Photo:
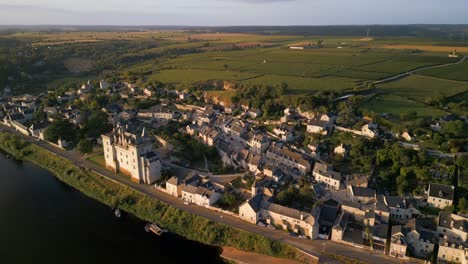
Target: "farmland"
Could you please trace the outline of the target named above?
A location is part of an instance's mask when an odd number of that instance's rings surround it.
[[[374,81],[422,67],[456,62],[457,58],[448,58],[447,53],[456,49],[461,52],[467,47],[461,42],[451,41],[396,37],[392,38],[352,36],[324,36],[236,33],[215,33],[208,30],[149,30],[119,31],[120,30],[100,31],[30,31],[11,33],[0,38],[16,42],[15,53],[24,54],[24,66],[7,65],[6,77],[17,71],[9,84],[17,93],[26,91],[39,92],[49,88],[74,85],[82,80],[115,77],[119,78],[131,76],[141,84],[154,81],[179,89],[191,89],[195,87],[210,91],[210,96],[220,95],[223,81],[228,81],[239,89],[255,86],[287,87],[286,95],[300,96],[313,94],[318,91],[333,91],[339,93],[355,91],[365,92]],[[466,74],[468,62],[462,64],[425,70],[412,76],[388,83],[380,84],[369,92],[380,94],[365,105],[364,109],[389,112],[401,103],[401,109],[414,107],[418,113],[429,117],[431,106],[414,102],[424,103],[433,96],[451,96],[466,90]],[[301,50],[290,50],[289,46],[307,42],[312,48]],[[228,102],[235,93],[231,91],[216,97]],[[0,85],[6,85],[7,78],[1,78]],[[217,83],[216,87],[210,87],[206,84]],[[13,55],[10,60],[16,61]]]
[[[412,75],[412,76],[388,83],[380,85],[377,87],[386,93],[389,93],[414,100],[423,102],[424,101],[432,96],[442,95],[445,96],[451,96],[468,90],[468,83],[447,80],[417,75]]]
[[[441,68],[428,69],[423,71],[419,72],[419,74],[441,78],[453,80],[464,81],[468,81],[468,61],[465,61],[465,62],[461,64],[453,65]]]
[[[362,107],[363,110],[372,111],[378,113],[387,113],[397,117],[403,114],[411,111],[415,111],[419,116],[429,118],[436,118],[447,114],[447,112],[440,110],[422,103],[413,101],[396,95],[388,94],[382,94],[375,96],[364,104]]]

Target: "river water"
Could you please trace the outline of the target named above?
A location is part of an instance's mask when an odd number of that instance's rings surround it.
[[[219,249],[184,239],[176,235],[170,234],[161,237],[145,232],[143,222],[127,214],[123,219],[116,219],[110,208],[86,196],[56,179],[52,174],[45,170],[27,162],[19,162],[8,158],[0,152],[0,263],[8,264],[23,263],[205,263],[223,263],[219,256]]]

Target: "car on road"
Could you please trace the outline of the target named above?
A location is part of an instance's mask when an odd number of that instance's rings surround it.
[[[302,239],[306,239],[309,238],[305,235],[302,235],[302,234],[298,236],[298,237]]]
[[[289,235],[294,237],[298,237],[298,235],[297,234],[293,232],[289,232]]]
[[[267,226],[264,222],[260,221],[256,224],[259,226],[266,227]]]
[[[268,223],[267,228],[272,229],[276,229],[276,227],[270,224],[269,225]]]
[[[190,204],[186,201],[184,201],[184,205],[188,205]]]

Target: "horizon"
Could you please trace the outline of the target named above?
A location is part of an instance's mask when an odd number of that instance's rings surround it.
[[[131,3],[121,0],[103,0],[96,2],[89,0],[83,0],[79,2],[52,0],[17,0],[14,4],[4,3],[0,0],[0,25],[26,25],[30,26],[39,25],[122,26],[184,26],[207,27],[242,26],[294,26],[357,25],[461,25],[468,24],[468,18],[463,11],[468,9],[468,2],[461,0],[453,0],[449,5],[440,0],[414,0],[409,3],[404,0],[385,1],[359,0],[354,1],[336,0],[330,1],[320,0],[207,0],[201,3],[193,3],[189,0],[174,0],[169,3],[160,1],[136,0]]]

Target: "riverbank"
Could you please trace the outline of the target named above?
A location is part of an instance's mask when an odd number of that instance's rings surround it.
[[[303,256],[294,248],[277,241],[228,226],[191,214],[148,197],[130,188],[108,180],[85,169],[80,169],[71,162],[34,144],[27,143],[19,137],[9,133],[0,132],[0,148],[17,158],[32,162],[52,172],[57,178],[88,196],[110,206],[116,206],[146,221],[155,222],[167,229],[188,239],[219,247],[228,246],[244,251],[255,252],[260,254],[284,258],[303,260]]]

